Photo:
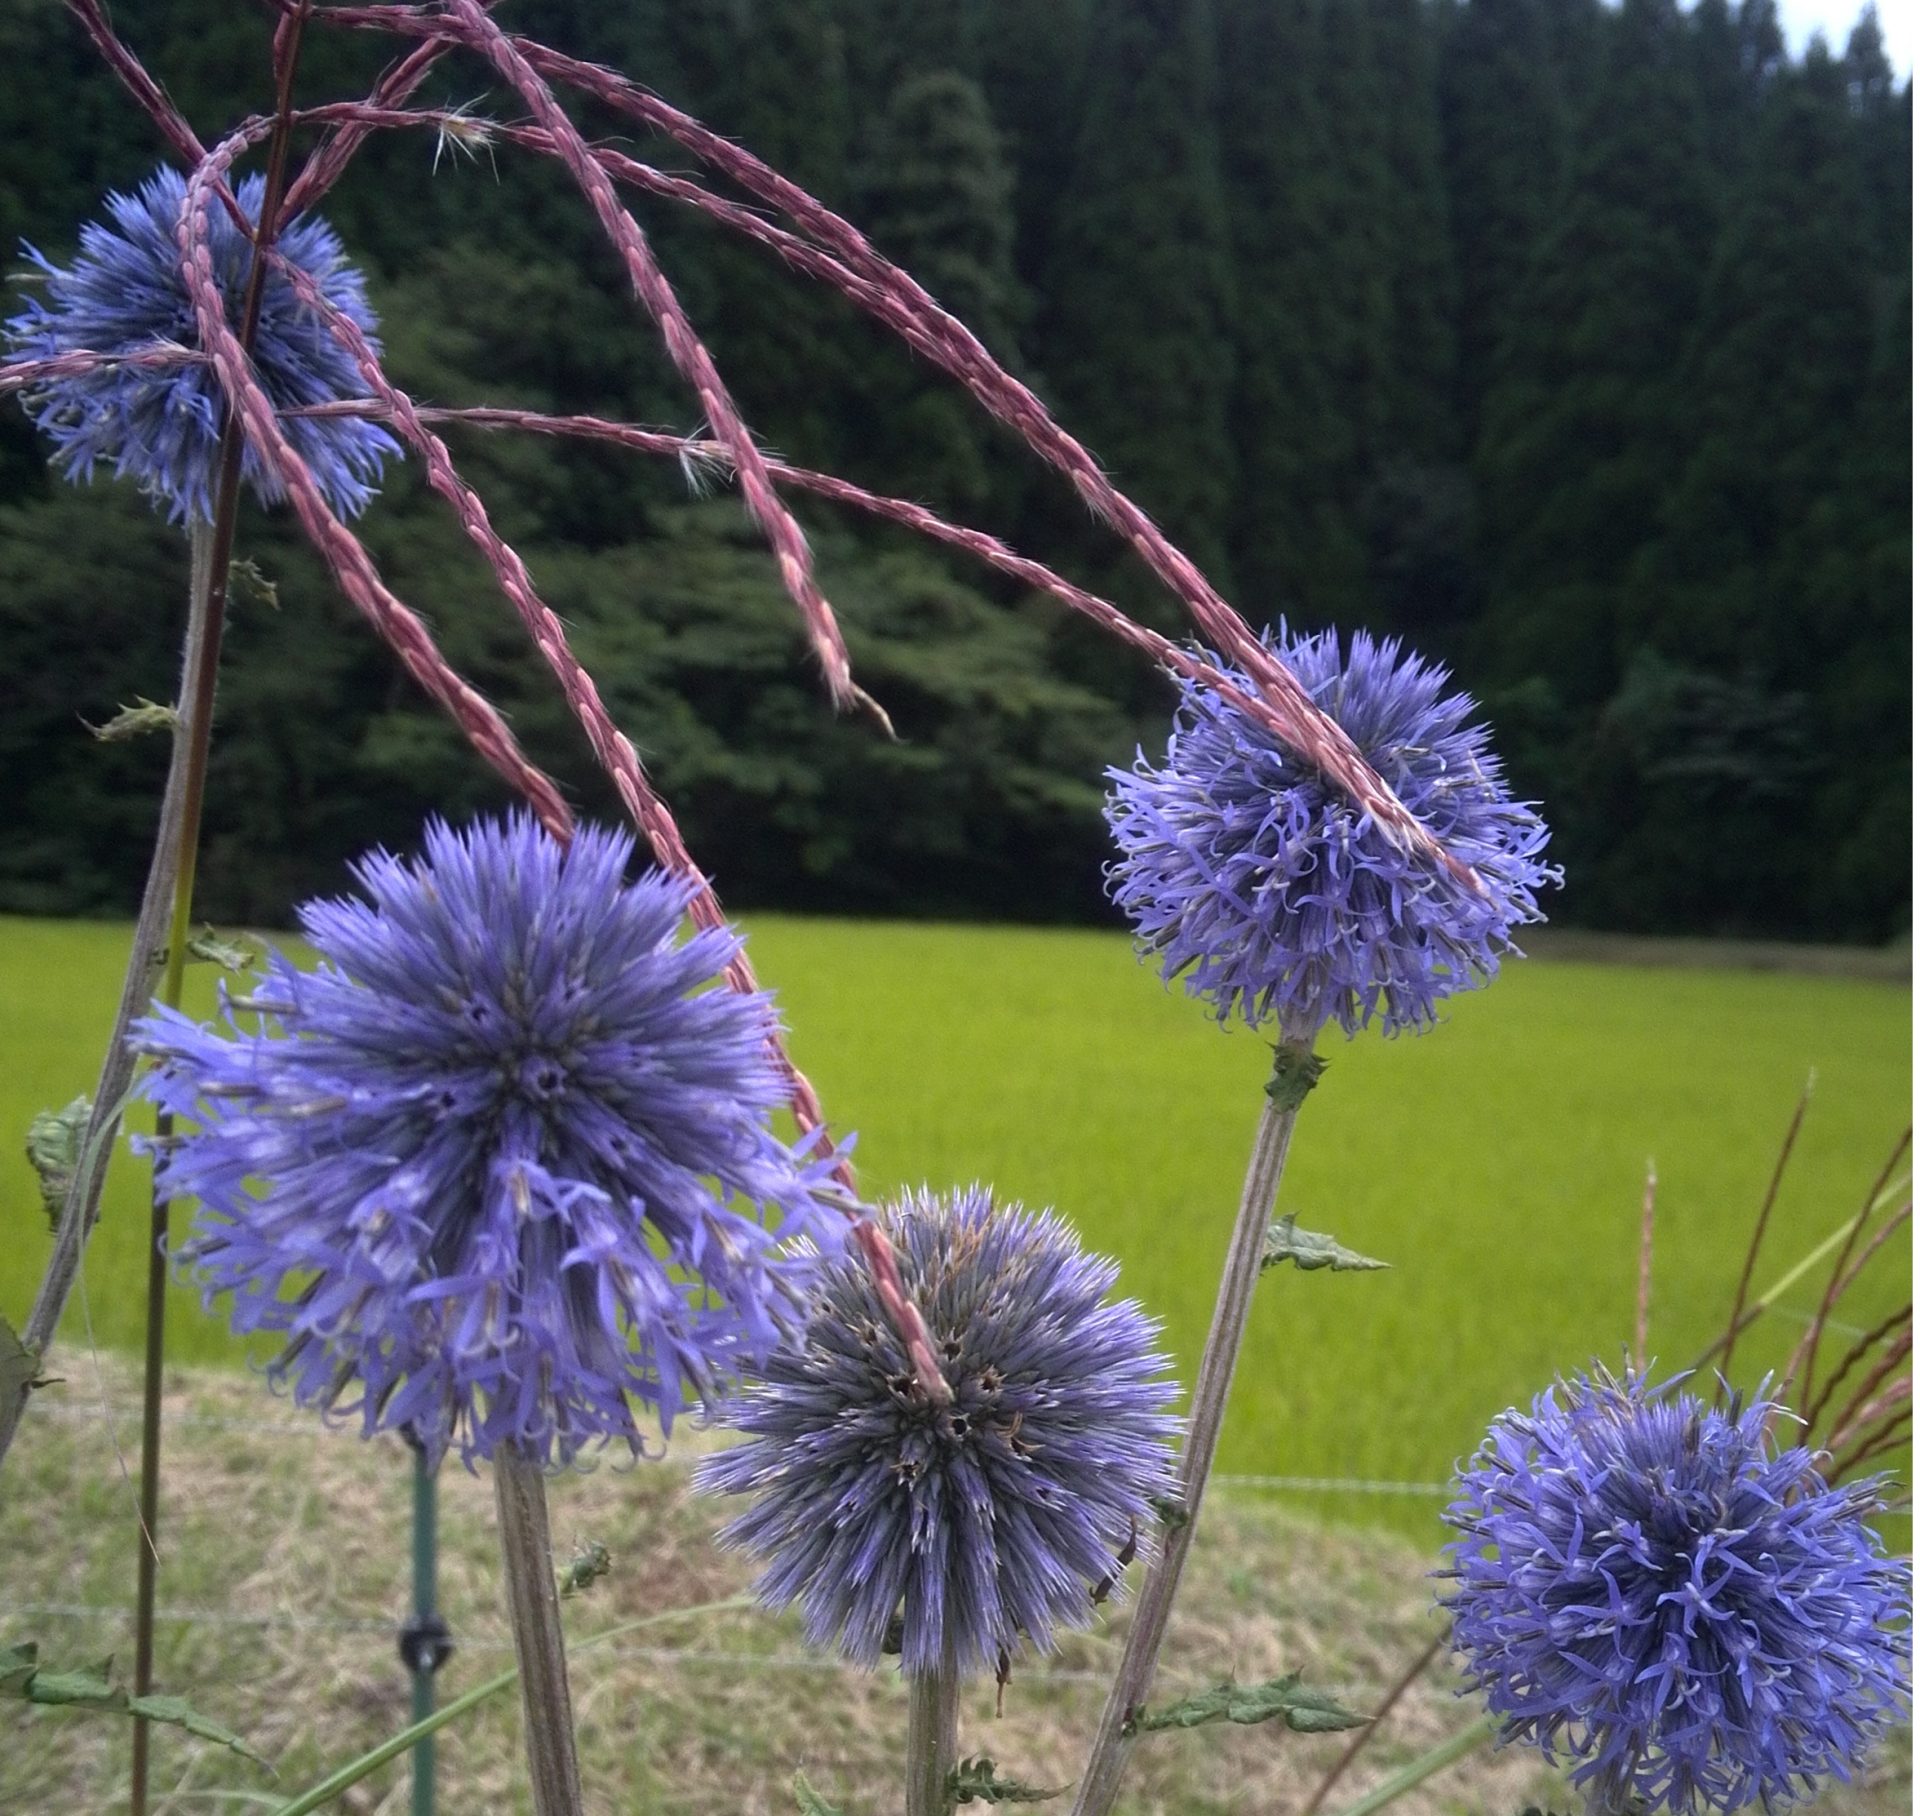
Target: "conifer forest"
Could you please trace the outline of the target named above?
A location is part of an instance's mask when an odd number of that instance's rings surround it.
[[[1790,54],[1767,0],[970,0],[517,0],[514,29],[627,71],[773,163],[869,232],[1031,385],[1255,625],[1370,627],[1445,662],[1484,705],[1517,794],[1543,803],[1567,877],[1559,920],[1614,929],[1881,943],[1909,920],[1910,83],[1892,74],[1870,11],[1845,40]],[[798,506],[861,674],[901,736],[826,711],[772,563],[724,481],[628,451],[455,428],[454,440],[731,904],[965,918],[1101,920],[1102,772],[1165,737],[1165,679],[1015,581],[823,500]],[[0,770],[9,786],[0,911],[125,915],[137,895],[163,740],[100,746],[86,727],[173,687],[183,583],[180,537],[128,487],[61,485],[23,415],[0,420]],[[328,201],[328,217],[368,279],[394,374],[422,402],[515,404],[699,431],[699,406],[633,315],[622,276],[565,173],[508,145],[379,134]],[[282,521],[248,506],[199,886],[209,915],[275,925],[355,852],[502,798]],[[835,296],[668,198],[633,203],[752,426],[771,451],[989,530],[1178,637],[1178,610],[1071,493],[953,387]],[[75,225],[155,167],[152,132],[56,5],[0,0],[0,245],[70,257]],[[393,476],[363,531],[385,571],[586,812],[608,811],[563,705],[485,595],[486,571],[416,474]],[[119,0],[113,16],[190,118],[219,124],[262,62],[270,10],[219,0]],[[361,94],[387,47],[341,31],[315,41],[301,83],[311,96]],[[463,53],[434,68],[424,100],[488,110],[489,73]],[[589,109],[588,132],[674,169],[676,153]]]

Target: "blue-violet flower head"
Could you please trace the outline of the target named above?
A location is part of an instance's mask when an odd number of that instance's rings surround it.
[[[1308,1039],[1332,1018],[1351,1035],[1377,1017],[1387,1033],[1430,1026],[1440,999],[1491,978],[1517,924],[1543,919],[1535,894],[1559,875],[1540,860],[1548,830],[1529,804],[1512,800],[1470,697],[1448,690],[1446,672],[1360,630],[1343,649],[1336,631],[1293,637],[1284,624],[1263,639],[1446,850],[1478,874],[1481,888],[1395,843],[1338,787],[1209,687],[1184,678],[1164,767],[1139,754],[1132,768],[1110,770],[1109,822],[1121,855],[1108,869],[1109,892],[1133,923],[1139,944],[1226,1021],[1237,1014],[1256,1027],[1276,1015],[1289,1038]],[[1252,684],[1231,665],[1218,665],[1245,690]]]
[[[587,827],[564,849],[525,814],[455,830],[435,821],[411,862],[376,851],[355,866],[367,899],[315,900],[299,910],[300,929],[324,961],[308,974],[276,955],[249,996],[229,999],[218,1029],[162,1009],[139,1024],[153,1100],[192,1125],[158,1153],[160,1190],[200,1201],[183,1253],[210,1300],[230,1293],[233,1328],[285,1334],[273,1371],[298,1400],[484,1458],[508,1440],[546,1461],[568,1462],[589,1442],[644,1447],[632,1400],[654,1409],[664,1429],[683,1406],[716,1402],[739,1369],[765,1355],[801,1300],[816,1253],[845,1223],[824,1203],[830,1159],[781,1143],[769,1124],[788,1092],[769,1040],[777,1027],[770,998],[713,986],[741,944],[727,928],[678,935],[693,885],[652,870],[629,883],[630,838]]]
[[[200,347],[195,315],[180,269],[176,232],[187,189],[182,173],[167,167],[128,194],[113,192],[106,198],[107,221],[85,224],[73,264],[59,267],[31,246],[22,248],[44,279],[44,292],[3,326],[8,350],[17,359],[42,359],[79,351],[119,355],[158,349]],[[53,463],[71,480],[89,480],[100,466],[134,481],[164,504],[172,521],[211,520],[226,406],[218,380],[204,360],[179,363],[108,365],[38,385],[24,397],[29,414],[54,445]],[[365,389],[353,359],[300,299],[284,270],[268,270],[252,359],[266,393],[283,410],[358,397]],[[349,516],[365,509],[397,444],[384,428],[363,419],[283,416],[280,424],[334,509]],[[336,232],[316,216],[286,222],[276,238],[277,253],[312,277],[323,296],[373,338],[376,323],[361,274],[350,264]],[[238,331],[253,248],[224,207],[216,204],[209,214],[210,250],[229,323]],[[278,503],[284,492],[250,447],[243,456],[242,474],[263,503]],[[258,221],[265,180],[257,175],[238,183],[234,195],[250,221]]]
[[[1158,1329],[1134,1301],[1108,1301],[1118,1268],[1086,1251],[1054,1214],[1029,1212],[977,1185],[951,1194],[911,1193],[881,1215],[899,1251],[904,1285],[923,1313],[954,1400],[938,1408],[923,1398],[867,1272],[850,1253],[821,1267],[804,1332],[782,1346],[721,1417],[749,1440],[700,1464],[700,1487],[757,1498],[720,1536],[766,1559],[758,1593],[773,1608],[802,1603],[809,1640],[869,1666],[896,1643],[909,1674],[995,1670],[1023,1643],[1050,1650],[1056,1628],[1083,1626],[1155,1521],[1155,1500],[1173,1493],[1169,1361],[1154,1348]]]
[[[1827,1487],[1805,1447],[1775,1448],[1767,1426],[1781,1411],[1763,1401],[1722,1411],[1688,1395],[1650,1392],[1643,1377],[1595,1370],[1502,1415],[1460,1476],[1450,1511],[1453,1643],[1508,1739],[1526,1740],[1571,1771],[1595,1810],[1725,1811],[1791,1802],[1859,1763],[1904,1695],[1912,1632],[1909,1577],[1886,1559],[1868,1517],[1880,1505],[1874,1480]]]

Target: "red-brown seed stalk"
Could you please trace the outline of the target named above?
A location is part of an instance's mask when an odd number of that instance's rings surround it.
[[[1152,520],[1108,479],[1084,447],[1056,423],[1031,391],[1001,367],[964,325],[945,311],[910,275],[879,255],[856,229],[772,168],[618,73],[503,33],[488,20],[477,27],[469,12],[476,0],[451,0],[447,13],[406,6],[331,8],[328,16],[338,23],[419,36],[456,38],[493,55],[496,38],[536,74],[558,80],[674,139],[766,204],[778,208],[865,283],[845,291],[862,308],[871,308],[875,289],[889,297],[918,325],[912,341],[1066,477],[1096,515],[1114,527],[1185,606],[1213,646],[1243,669],[1289,727],[1288,744],[1351,797],[1391,837],[1444,865],[1470,887],[1483,887],[1471,868],[1452,856],[1397,798],[1348,737]]]
[[[817,582],[804,534],[773,488],[764,460],[704,344],[700,340],[637,222],[620,204],[614,186],[547,85],[522,52],[519,40],[510,39],[486,14],[478,0],[447,0],[449,18],[514,88],[551,141],[554,153],[576,180],[600,224],[625,265],[632,286],[658,328],[675,367],[692,386],[716,437],[728,447],[747,508],[771,546],[783,586],[800,612],[837,707],[865,709],[886,725],[885,713],[853,682],[850,659],[833,612]]]
[[[444,442],[427,427],[411,398],[391,383],[359,325],[325,298],[310,276],[290,261],[280,260],[279,267],[301,297],[349,352],[388,420],[424,460],[430,485],[452,506],[465,533],[488,561],[501,587],[558,682],[563,695],[628,813],[664,869],[695,884],[688,912],[697,925],[720,929],[726,920],[716,895],[695,862],[671,813],[650,782],[632,744],[611,717],[592,678],[572,650],[559,618],[540,596],[521,557],[493,528],[482,499],[460,476]],[[938,1404],[952,1396],[938,1364],[923,1316],[905,1293],[890,1243],[859,1210],[851,1167],[843,1156],[836,1161],[836,1177],[848,1199],[844,1205],[884,1306],[907,1348],[920,1389]],[[771,1049],[786,1079],[795,1118],[804,1135],[821,1130],[823,1121],[820,1101],[775,1034]],[[727,981],[737,991],[757,992],[758,980],[743,950],[728,964]]]

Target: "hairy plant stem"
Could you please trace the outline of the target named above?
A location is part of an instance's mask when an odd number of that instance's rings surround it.
[[[957,1758],[958,1671],[950,1659],[938,1671],[908,1678],[909,1696],[905,1816],[949,1816],[952,1805],[947,1786]]]
[[[443,1654],[425,1651],[430,1626],[438,1619],[436,1604],[437,1464],[423,1443],[413,1443],[413,1509],[412,1536],[413,1614],[417,1630],[413,1663],[411,1709],[414,1724],[424,1723],[433,1713],[435,1701],[434,1677]],[[428,1732],[413,1747],[410,1809],[413,1816],[435,1816],[436,1742]]]
[[[174,736],[179,778],[178,811],[172,826],[170,933],[165,952],[152,955],[162,973],[161,1000],[178,1007],[202,798],[223,615],[209,582],[214,544],[212,528],[196,521],[191,527],[189,616]],[[134,1669],[135,1694],[147,1694],[152,1684],[154,1612],[157,1585],[162,1376],[169,1215],[156,1185],[152,1201],[147,1276]],[[149,1723],[137,1718],[133,1726],[130,1801],[131,1816],[144,1816],[147,1804]],[[159,1140],[171,1136],[171,1119],[163,1114],[155,1123]]]
[[[237,413],[229,410],[222,432],[212,523],[192,528],[194,605],[203,622],[184,680],[175,743],[185,749],[172,876],[172,909],[159,1000],[171,1009],[179,1007],[184,979],[228,582],[236,526],[245,435]],[[164,1358],[170,1203],[161,1196],[156,1179],[151,1211],[143,1397],[140,1544],[136,1601],[134,1694],[146,1695],[152,1686],[161,1452],[160,1407]],[[286,186],[294,82],[307,9],[303,6],[287,17],[276,37],[277,117],[239,329],[240,345],[250,354],[257,335],[270,251]],[[150,1724],[136,1716],[131,1737],[130,1816],[147,1816]],[[163,1146],[172,1136],[171,1117],[163,1113],[156,1120],[156,1141]]]
[[[1307,1038],[1283,1037],[1277,1048],[1195,1390],[1180,1479],[1183,1518],[1168,1528],[1148,1567],[1126,1643],[1073,1808],[1073,1816],[1105,1816],[1113,1805],[1132,1747],[1132,1727],[1149,1693],[1219,1438],[1235,1365],[1248,1320],[1268,1229],[1299,1109],[1322,1069]]]
[[[581,1816],[583,1806],[543,1475],[538,1463],[516,1444],[506,1444],[494,1453],[493,1470],[506,1591],[521,1682],[526,1750],[535,1816]]]

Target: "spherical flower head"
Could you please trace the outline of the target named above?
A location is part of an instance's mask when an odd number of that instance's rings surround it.
[[[721,1417],[750,1439],[699,1465],[701,1488],[757,1497],[720,1537],[767,1560],[757,1589],[770,1607],[802,1603],[809,1639],[870,1667],[895,1642],[909,1674],[991,1671],[1023,1643],[1050,1650],[1056,1628],[1087,1625],[1095,1599],[1116,1587],[1122,1562],[1155,1524],[1155,1500],[1173,1493],[1169,1361],[1154,1348],[1158,1329],[1134,1301],[1108,1302],[1118,1268],[1087,1253],[1057,1216],[1026,1211],[977,1185],[952,1194],[912,1193],[881,1215],[900,1252],[903,1282],[924,1314],[954,1400],[938,1408],[923,1398],[866,1270],[850,1254],[821,1268],[804,1330],[782,1347]]]
[[[714,1401],[739,1368],[766,1354],[797,1302],[815,1249],[843,1225],[819,1200],[830,1161],[777,1140],[768,1120],[786,1102],[770,998],[713,986],[741,943],[725,928],[678,937],[693,885],[652,871],[629,883],[630,838],[586,828],[564,849],[525,815],[454,830],[435,822],[412,862],[377,851],[355,866],[367,899],[317,900],[300,909],[300,928],[324,961],[309,974],[276,957],[248,997],[230,999],[218,1029],[163,1010],[139,1024],[153,1100],[195,1126],[158,1151],[158,1188],[200,1202],[183,1254],[210,1299],[230,1293],[233,1328],[286,1334],[274,1371],[300,1400],[484,1458],[508,1440],[546,1461],[568,1462],[588,1442],[644,1444],[631,1401],[654,1408],[664,1429],[684,1405]]]
[[[30,245],[22,249],[44,277],[43,292],[3,326],[7,347],[17,359],[46,358],[81,350],[116,355],[167,347],[199,348],[196,317],[181,271],[176,233],[187,189],[182,173],[166,167],[130,194],[109,193],[106,220],[82,227],[79,252],[70,267],[57,266]],[[69,480],[90,480],[99,466],[133,480],[165,506],[171,521],[211,520],[226,406],[219,382],[207,364],[106,366],[44,384],[25,396],[27,411],[54,445],[53,463]],[[262,386],[281,410],[360,396],[365,389],[353,359],[299,298],[284,270],[268,269],[252,358]],[[399,446],[383,428],[362,419],[283,417],[282,426],[336,512],[358,514],[372,498],[386,461]],[[348,263],[339,236],[321,219],[304,215],[285,224],[276,236],[276,251],[311,277],[324,297],[372,337],[375,322],[361,274]],[[230,326],[239,331],[252,245],[221,204],[209,214],[211,260]],[[241,473],[264,504],[278,502],[285,492],[249,446]],[[265,180],[255,175],[237,185],[235,197],[249,221],[258,221]]]
[[[1430,1026],[1441,998],[1492,978],[1516,924],[1543,919],[1535,894],[1560,874],[1540,861],[1548,830],[1529,804],[1512,800],[1469,696],[1448,690],[1445,671],[1358,630],[1343,651],[1336,632],[1292,638],[1283,624],[1263,639],[1437,840],[1479,877],[1480,889],[1425,855],[1404,850],[1337,786],[1211,688],[1184,678],[1164,767],[1140,754],[1131,770],[1112,769],[1107,816],[1121,855],[1108,869],[1109,891],[1134,925],[1142,951],[1159,954],[1163,975],[1210,1002],[1221,1022],[1239,1015],[1255,1027],[1277,1016],[1287,1037],[1308,1040],[1331,1018],[1351,1035],[1377,1018],[1387,1033]],[[1238,669],[1219,665],[1245,691],[1253,685]]]
[[[1861,1761],[1905,1691],[1912,1622],[1907,1574],[1886,1561],[1868,1517],[1879,1505],[1874,1481],[1828,1488],[1806,1448],[1775,1449],[1767,1425],[1782,1411],[1763,1402],[1723,1412],[1682,1393],[1661,1398],[1638,1375],[1619,1380],[1596,1370],[1501,1416],[1458,1480],[1451,1523],[1453,1643],[1505,1732],[1572,1766],[1594,1809],[1692,1812],[1789,1803]]]

